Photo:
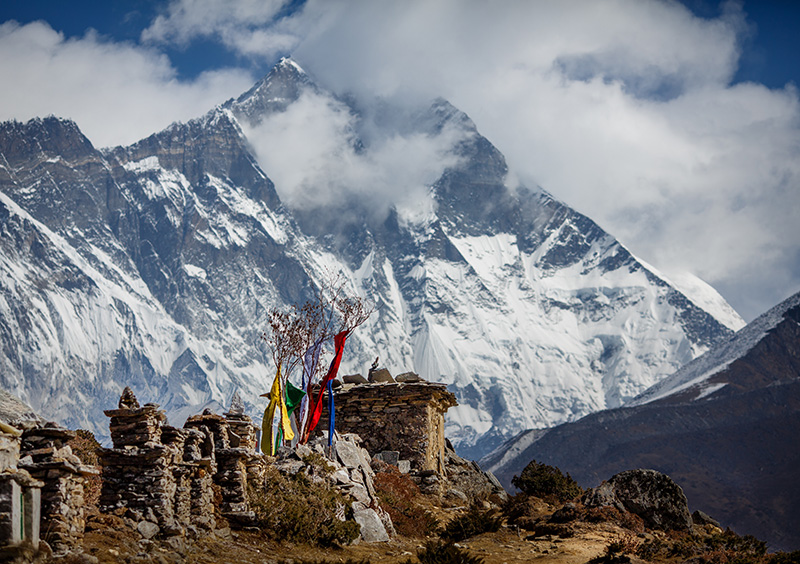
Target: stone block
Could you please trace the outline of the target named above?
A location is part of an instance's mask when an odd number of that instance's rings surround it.
[[[388,370],[384,368],[374,370],[370,370],[368,380],[371,383],[394,383],[395,381]]]
[[[383,451],[375,455],[375,458],[384,462],[391,465],[398,466],[399,459],[400,455],[399,451]]]
[[[388,542],[390,539],[385,527],[377,513],[373,509],[367,508],[358,510],[354,512],[354,518],[361,528],[361,539],[365,542]]]

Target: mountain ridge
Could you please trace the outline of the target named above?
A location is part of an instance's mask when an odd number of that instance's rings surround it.
[[[549,429],[523,432],[480,461],[483,467],[495,472],[502,483],[510,488],[511,477],[533,459],[562,468],[585,486],[593,486],[606,476],[632,467],[654,468],[680,482],[690,500],[724,525],[766,539],[773,549],[796,549],[800,544],[800,514],[797,510],[800,494],[795,478],[800,452],[796,438],[800,425],[800,292],[765,313],[730,338],[693,361],[625,406],[590,414],[581,419]]]
[[[362,142],[358,132],[381,131],[378,122],[324,90],[286,60],[248,93],[283,99],[259,116],[285,115],[309,88],[342,122],[342,176],[347,179],[349,163],[382,163],[376,151],[422,143],[447,165],[432,183],[403,187],[423,197],[376,208],[377,196],[350,195],[337,205],[327,202],[304,211],[285,203],[248,137],[253,126],[242,123],[248,92],[185,124],[177,123],[130,146],[96,150],[73,123],[39,120],[37,135],[19,135],[21,124],[0,126],[0,176],[7,241],[41,239],[41,248],[1,246],[3,303],[0,309],[0,332],[4,337],[2,384],[45,414],[73,427],[86,426],[102,435],[101,405],[127,384],[140,396],[161,403],[176,420],[206,406],[221,406],[239,389],[250,412],[257,413],[272,370],[258,342],[269,309],[304,301],[329,273],[340,273],[353,293],[372,296],[381,308],[349,341],[342,371],[361,372],[378,354],[393,372],[415,370],[428,379],[446,382],[461,401],[448,424],[448,434],[463,453],[477,456],[522,428],[565,421],[632,397],[732,332],[637,259],[596,224],[538,188],[508,187],[508,169],[502,154],[479,133],[468,116],[442,99],[405,120],[407,109],[384,108],[384,121],[395,121],[382,138]],[[51,409],[71,388],[88,407],[87,418],[70,420],[68,409]],[[50,344],[43,352],[21,327],[39,326]],[[30,370],[38,355],[53,359],[52,369]],[[62,262],[65,287],[46,282]],[[20,284],[20,276],[42,280],[39,285]],[[51,258],[44,267],[37,254]],[[64,248],[48,232],[68,243]]]

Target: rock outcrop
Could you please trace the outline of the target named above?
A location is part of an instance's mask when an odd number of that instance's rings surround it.
[[[688,506],[688,502],[681,488],[668,476],[654,470],[638,469],[619,473],[595,488],[588,490],[581,499],[588,508],[609,506],[638,515],[649,528],[664,530],[692,530],[693,521]]]

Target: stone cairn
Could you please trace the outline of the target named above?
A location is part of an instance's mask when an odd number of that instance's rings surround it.
[[[384,542],[389,540],[395,533],[390,516],[381,508],[373,481],[375,473],[371,466],[371,457],[361,445],[361,438],[357,435],[336,433],[332,448],[328,447],[326,438],[317,436],[307,444],[280,448],[273,463],[276,470],[285,475],[294,475],[301,472],[309,476],[311,480],[324,481],[351,499],[354,519],[360,526],[361,540],[365,542]],[[314,470],[314,455],[326,461],[329,470],[321,475]],[[340,518],[344,519],[344,513]]]
[[[79,545],[83,538],[85,529],[84,478],[90,475],[97,475],[98,471],[92,467],[83,465],[79,458],[75,456],[67,442],[77,436],[75,432],[58,426],[52,422],[25,429],[22,434],[19,466],[29,472],[31,476],[43,483],[41,491],[41,519],[43,524],[41,535],[48,543],[55,553],[65,552]]]
[[[230,411],[223,416],[212,413],[208,409],[202,414],[189,417],[184,425],[185,429],[197,429],[210,436],[213,444],[213,453],[216,463],[214,482],[221,490],[222,504],[220,508],[222,515],[231,522],[243,526],[251,525],[255,519],[255,514],[250,510],[247,498],[248,474],[264,474],[259,471],[261,458],[255,455],[256,437],[255,427],[250,418],[243,413],[243,405],[239,396],[235,393]]]
[[[148,539],[156,535],[169,536],[217,529],[220,513],[234,524],[246,524],[255,517],[249,510],[246,494],[248,467],[255,467],[255,426],[239,407],[241,401],[237,396],[227,418],[206,410],[203,414],[190,417],[182,430],[166,424],[166,416],[156,403],[140,406],[132,391],[125,387],[117,409],[103,412],[110,418],[110,431],[113,448],[99,450],[103,473],[103,482],[99,504],[101,512],[123,514],[136,520],[139,532]],[[215,501],[218,494],[221,499],[220,508]]]

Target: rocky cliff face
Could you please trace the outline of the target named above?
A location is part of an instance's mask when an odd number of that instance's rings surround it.
[[[26,400],[38,411],[71,427],[85,427],[103,435],[103,409],[129,384],[139,397],[159,402],[176,424],[201,408],[226,404],[238,388],[250,413],[258,413],[273,370],[258,342],[269,309],[305,300],[329,273],[341,273],[354,293],[371,296],[380,305],[377,312],[348,342],[342,371],[362,372],[377,354],[393,373],[413,370],[430,381],[446,382],[461,404],[449,413],[447,433],[462,454],[475,457],[522,429],[556,424],[628,400],[733,332],[742,321],[728,310],[704,311],[590,220],[539,190],[512,183],[504,159],[466,115],[442,99],[412,111],[384,106],[373,112],[324,91],[291,61],[284,61],[250,91],[188,124],[176,124],[131,146],[97,150],[72,122],[51,118],[0,125],[0,384]],[[374,131],[416,147],[437,147],[432,159],[443,166],[421,190],[398,186],[420,196],[381,208],[369,191],[318,204],[294,199],[287,205],[267,161],[253,149],[254,131],[279,145],[293,128],[294,110],[312,94],[336,110],[346,135],[337,150],[346,156],[325,174],[355,179],[354,163],[377,163]],[[290,126],[279,131],[263,127],[268,117],[280,116]],[[394,169],[382,172],[391,188]],[[304,162],[301,168],[313,170],[318,162]]]
[[[796,294],[757,319],[736,334],[635,399],[630,406],[595,413],[573,423],[568,423],[543,432],[525,432],[481,461],[484,468],[494,471],[505,486],[532,459],[559,467],[585,486],[594,486],[611,474],[633,468],[652,468],[667,474],[682,486],[692,506],[708,512],[724,526],[767,540],[772,549],[794,550],[800,547],[800,492],[795,475],[800,456],[800,347],[800,294]]]

